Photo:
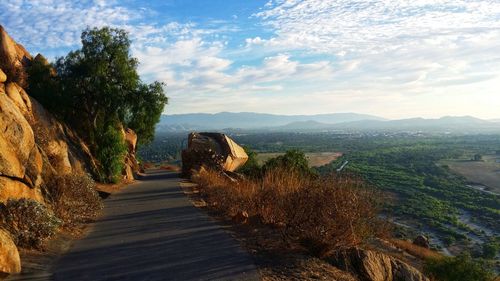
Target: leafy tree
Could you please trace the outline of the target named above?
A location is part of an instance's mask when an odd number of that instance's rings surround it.
[[[486,259],[494,259],[499,252],[500,250],[500,245],[499,243],[494,241],[489,241],[491,242],[484,243],[482,247],[482,256]]]
[[[285,154],[274,158],[269,159],[263,166],[263,170],[265,171],[277,168],[283,168],[293,170],[305,176],[311,176],[315,174],[309,167],[307,159],[304,153],[298,150],[288,150]]]
[[[141,84],[136,91],[135,96],[136,102],[132,104],[125,119],[127,126],[135,131],[139,137],[138,140],[139,144],[143,144],[151,142],[153,140],[155,132],[155,124],[159,122],[164,107],[168,100],[163,91],[164,84],[159,82],[155,82],[149,85]]]
[[[127,149],[122,135],[119,129],[111,125],[109,125],[99,130],[99,135],[97,135],[97,143],[95,156],[101,164],[102,168],[102,173],[100,176],[100,180],[104,182],[111,182],[115,183],[120,180],[119,176],[124,166],[124,157],[127,151]]]
[[[424,271],[430,276],[439,281],[492,281],[494,277],[490,269],[482,262],[473,260],[469,255],[465,254],[455,257],[446,257],[438,259],[432,259],[427,261],[424,267]]]
[[[43,105],[51,112],[59,116],[64,115],[65,105],[68,101],[63,101],[64,97],[62,94],[61,84],[52,65],[43,57],[41,55],[37,55],[33,60],[30,67],[27,69],[28,77],[28,93]]]

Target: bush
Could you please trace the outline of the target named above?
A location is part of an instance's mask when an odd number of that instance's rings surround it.
[[[83,174],[68,174],[70,175],[56,176],[47,184],[47,190],[56,216],[61,219],[64,226],[69,227],[73,227],[79,224],[88,222],[96,219],[103,206],[102,202],[95,188],[95,183],[89,175]]]
[[[110,125],[103,128],[96,138],[97,143],[96,156],[101,165],[101,172],[100,180],[103,182],[110,182],[115,183],[119,181],[124,165],[124,158],[127,151],[123,136],[118,128]]]
[[[248,159],[244,166],[239,169],[238,172],[243,174],[251,178],[257,178],[261,177],[262,173],[261,167],[258,162],[257,157],[257,153],[245,146],[246,147],[243,147],[248,156]]]
[[[61,221],[43,205],[36,201],[29,199],[24,199],[16,200],[10,199],[4,204],[0,204],[0,212],[2,225],[10,232],[17,246],[27,248],[43,249],[44,242],[54,235]]]
[[[494,277],[491,271],[485,263],[473,260],[469,255],[461,255],[456,257],[445,257],[438,259],[431,259],[427,260],[424,266],[424,272],[431,277],[439,281],[492,281]]]
[[[312,254],[316,256],[324,256],[336,249],[358,245],[367,238],[377,235],[382,228],[376,215],[374,198],[378,198],[362,182],[354,179],[337,177],[320,178],[304,177],[299,171],[280,168],[268,169],[263,177],[259,179],[232,181],[218,171],[202,169],[193,179],[197,183],[209,206],[223,214],[231,217],[241,212],[247,212],[250,217],[258,217],[262,223],[276,226],[281,230],[283,239],[288,243],[297,242],[303,246]]]
[[[316,173],[310,168],[309,168],[307,159],[304,153],[298,150],[289,150],[283,155],[273,158],[269,159],[262,168],[264,172],[275,169],[279,168],[288,170],[292,170],[304,176],[314,176]]]

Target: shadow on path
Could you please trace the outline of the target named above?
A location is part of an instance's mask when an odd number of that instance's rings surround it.
[[[104,214],[95,224],[87,237],[76,242],[72,249],[57,262],[52,276],[52,280],[230,280],[259,280],[258,274],[251,258],[234,239],[204,213],[192,206],[180,188],[178,174],[169,172],[151,171],[138,181],[106,200]]]

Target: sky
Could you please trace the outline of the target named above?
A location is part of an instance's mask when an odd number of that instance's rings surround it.
[[[310,114],[344,112],[372,114],[388,118],[457,116],[470,115],[485,119],[500,118],[500,0],[218,0],[179,0],[125,1],[85,0],[77,1],[57,0],[25,1],[21,0],[0,1],[0,22],[14,39],[25,46],[33,54],[40,53],[52,60],[80,47],[80,33],[87,27],[111,26],[127,30],[132,41],[131,54],[140,60],[139,73],[145,82],[164,81],[169,102],[165,109],[166,114],[202,112],[256,112],[282,114]]]

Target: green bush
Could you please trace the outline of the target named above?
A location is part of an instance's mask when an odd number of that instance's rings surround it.
[[[101,171],[100,180],[103,182],[108,182],[115,183],[119,181],[124,165],[124,158],[127,151],[123,136],[119,129],[110,125],[104,127],[96,139],[97,142],[96,157],[99,161],[101,165]]]
[[[269,159],[262,168],[264,172],[275,169],[281,169],[292,170],[299,173],[304,176],[312,176],[316,174],[313,170],[309,168],[307,159],[305,155],[302,151],[296,150],[289,150],[283,155],[273,158]]]
[[[239,169],[238,172],[243,174],[251,178],[258,178],[262,176],[262,171],[257,159],[257,153],[252,150],[248,147],[244,146],[246,147],[243,147],[248,156],[248,159],[244,166]]]
[[[30,249],[43,249],[44,242],[46,241],[55,234],[60,223],[60,221],[52,212],[39,202],[29,199],[22,199],[16,200],[10,199],[4,204],[0,204],[0,217],[3,227],[10,232],[17,246]]]
[[[54,177],[47,185],[47,190],[56,216],[62,220],[62,224],[67,227],[73,227],[79,224],[88,222],[96,219],[103,206],[102,202],[95,188],[95,183],[89,175],[83,174],[70,174]]]
[[[464,254],[456,257],[446,257],[438,259],[432,259],[425,262],[424,270],[426,274],[438,281],[492,281],[494,277],[493,274],[486,264],[480,261],[473,260],[469,255]]]

